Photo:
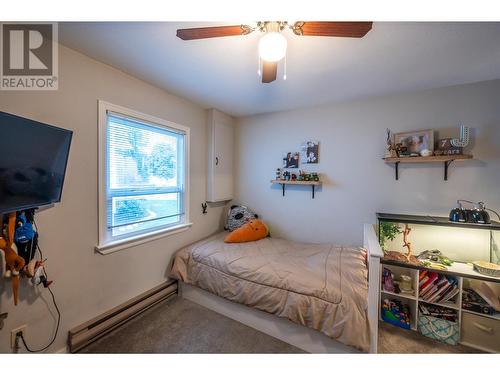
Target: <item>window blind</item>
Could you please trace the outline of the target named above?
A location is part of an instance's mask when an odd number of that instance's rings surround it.
[[[183,220],[184,211],[183,202],[184,188],[183,184],[185,155],[184,144],[185,134],[180,131],[140,120],[124,116],[108,111],[107,116],[107,163],[106,167],[107,177],[106,191],[107,195],[107,226],[113,237],[125,235],[136,232],[141,232],[176,224]]]

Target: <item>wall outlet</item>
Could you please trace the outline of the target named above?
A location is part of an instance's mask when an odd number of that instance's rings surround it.
[[[11,331],[11,348],[14,349],[16,340],[16,337],[17,333],[22,332],[24,337],[26,337],[26,333],[27,325],[25,324],[26,325],[22,325],[12,330]]]

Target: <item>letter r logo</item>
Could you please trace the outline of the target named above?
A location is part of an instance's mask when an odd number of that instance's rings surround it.
[[[8,75],[25,76],[29,75],[44,76],[49,76],[53,75],[53,30],[51,24],[2,24],[2,58],[3,74]]]

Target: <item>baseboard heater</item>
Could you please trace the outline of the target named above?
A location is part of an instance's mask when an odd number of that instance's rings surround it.
[[[77,352],[94,341],[120,326],[129,320],[168,298],[177,294],[178,288],[177,282],[166,282],[102,314],[97,317],[82,324],[70,330],[68,334],[68,342],[69,350],[72,354]]]

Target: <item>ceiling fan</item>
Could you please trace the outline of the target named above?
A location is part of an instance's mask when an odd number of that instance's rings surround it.
[[[256,30],[265,33],[261,38],[259,42],[259,73],[262,77],[262,83],[269,83],[276,80],[278,64],[286,55],[287,39],[280,33],[288,28],[292,30],[295,35],[302,36],[318,36],[341,37],[361,38],[367,34],[372,28],[372,22],[296,22],[291,26],[285,21],[264,21],[258,22],[256,27],[245,25],[223,26],[181,29],[177,29],[177,37],[183,40],[190,40],[241,35],[247,35]],[[262,71],[260,68],[260,61],[262,61]]]

